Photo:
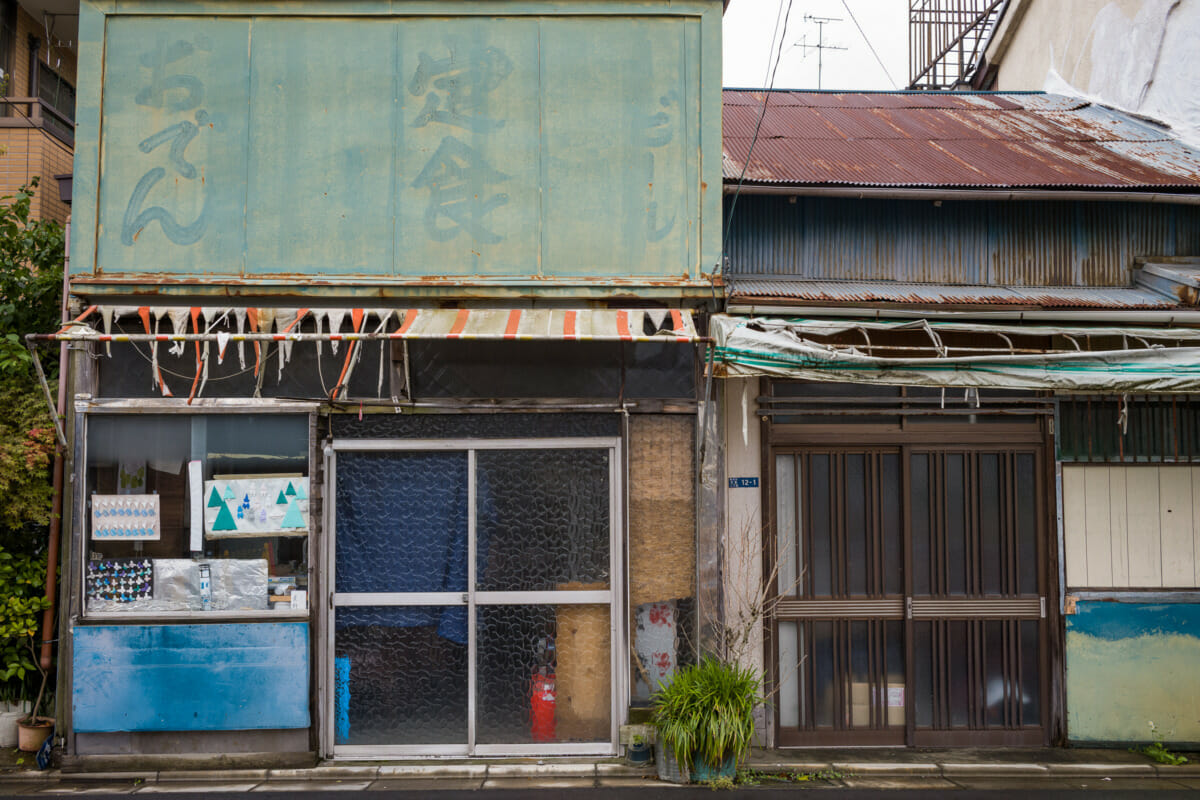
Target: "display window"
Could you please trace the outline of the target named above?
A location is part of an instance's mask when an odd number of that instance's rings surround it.
[[[86,417],[84,534],[83,595],[87,615],[142,613],[300,614],[307,612],[309,534],[313,513],[309,475],[309,417],[305,414],[222,413],[218,414],[92,414]]]

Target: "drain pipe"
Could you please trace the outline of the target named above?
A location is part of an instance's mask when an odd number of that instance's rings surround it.
[[[63,490],[65,466],[65,444],[57,440],[53,465],[53,489],[52,512],[50,520],[45,593],[48,604],[43,616],[40,664],[42,670],[48,670],[53,663],[52,646],[55,638],[54,633],[57,592],[57,574],[63,504]],[[66,404],[68,342],[62,341],[60,345],[60,356],[56,413],[59,419],[64,419]],[[70,321],[68,301],[69,293],[70,234],[71,222],[68,217],[65,235],[65,251],[61,314],[63,325]]]

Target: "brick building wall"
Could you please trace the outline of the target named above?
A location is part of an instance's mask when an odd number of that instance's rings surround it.
[[[9,124],[0,128],[0,196],[11,196],[34,176],[40,176],[40,185],[33,202],[32,214],[65,223],[69,214],[69,207],[61,201],[55,175],[70,173],[73,168],[73,149],[52,133],[24,124],[20,113],[12,112],[3,121]],[[17,13],[15,46],[10,73],[4,92],[7,97],[30,97],[30,35],[40,40],[38,55],[41,69],[49,68],[74,86],[76,81],[76,56],[52,33],[48,38],[45,24],[20,8]],[[29,106],[21,105],[16,110],[30,115]]]

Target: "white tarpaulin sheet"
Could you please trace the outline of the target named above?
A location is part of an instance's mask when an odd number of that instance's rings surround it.
[[[1116,393],[1200,392],[1200,330],[1186,328],[1009,326],[953,322],[860,322],[852,320],[794,320],[713,315],[709,329],[716,343],[715,359],[721,376],[769,376],[818,381],[947,387],[995,388]],[[931,349],[939,348],[941,333],[996,334],[999,338],[1018,336],[1064,336],[1081,349],[1067,352],[1021,353],[990,352],[977,355],[938,355],[914,358],[872,356],[863,348],[815,340],[853,331],[873,332],[922,331],[930,337]],[[1121,349],[1088,350],[1081,344],[1095,338],[1121,342]]]

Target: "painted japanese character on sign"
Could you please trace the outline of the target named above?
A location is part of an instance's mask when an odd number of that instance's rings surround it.
[[[655,157],[654,150],[668,145],[673,139],[678,123],[680,101],[678,93],[673,89],[659,98],[660,111],[648,116],[644,123],[645,144],[648,148],[646,155],[646,168],[648,192],[649,197],[646,205],[645,233],[647,241],[652,242],[662,241],[672,232],[676,221],[675,215],[660,223],[658,211],[658,202],[653,199],[653,191],[655,172]]]
[[[424,127],[432,122],[436,122],[482,133],[502,127],[506,121],[488,118],[482,114],[486,109],[487,95],[499,86],[513,71],[513,63],[503,52],[493,46],[464,54],[458,45],[451,45],[448,57],[435,59],[426,52],[419,53],[419,65],[409,84],[409,92],[414,96],[425,96],[424,107],[412,123],[412,127]]]
[[[168,175],[168,168],[180,178],[193,182],[201,172],[186,156],[187,148],[202,130],[215,128],[207,111],[199,107],[205,100],[205,87],[199,79],[183,71],[187,61],[197,53],[211,51],[211,45],[205,37],[199,35],[194,42],[177,40],[169,44],[161,40],[155,49],[140,58],[139,63],[149,73],[148,82],[135,96],[136,104],[170,112],[185,112],[195,110],[194,114],[147,137],[137,147],[145,155],[164,154],[167,166],[157,165],[148,169],[137,182],[127,206],[121,230],[121,242],[127,246],[133,246],[141,232],[152,223],[158,222],[168,240],[179,245],[191,245],[202,239],[207,227],[208,197],[204,180],[200,182],[198,190],[205,198],[197,219],[182,224],[172,211],[160,204],[146,207],[152,192]]]
[[[164,39],[159,41],[155,50],[141,55],[140,64],[150,71],[149,83],[135,95],[135,102],[139,105],[171,111],[186,111],[202,106],[205,96],[205,89],[200,80],[194,76],[177,71],[173,68],[179,62],[184,61],[198,51],[211,51],[211,44],[207,38],[201,35],[192,42],[180,40],[167,44]]]
[[[486,219],[491,212],[509,202],[508,194],[493,191],[492,187],[507,180],[509,176],[493,168],[478,149],[453,135],[446,135],[412,184],[413,188],[429,190],[429,202],[425,214],[426,234],[436,242],[450,241],[464,231],[476,242],[490,244],[501,242],[503,237],[487,226]],[[425,51],[418,54],[419,64],[408,85],[410,95],[424,97],[424,106],[410,125],[417,128],[444,125],[460,129],[477,137],[486,135],[502,127],[506,120],[487,117],[487,97],[513,72],[513,63],[502,51],[494,47],[470,49],[452,41],[447,47],[447,57],[435,58]]]
[[[154,167],[142,176],[135,188],[128,205],[123,222],[121,240],[127,246],[133,245],[138,234],[152,222],[159,222],[165,235],[172,243],[183,245],[194,244],[202,237],[207,226],[207,196],[203,209],[195,221],[187,225],[180,224],[170,212],[158,205],[141,210],[150,192],[168,173],[164,167]],[[185,121],[156,133],[139,143],[139,150],[148,155],[167,142],[171,143],[167,157],[168,162],[179,176],[189,180],[196,178],[198,174],[195,166],[185,158],[186,148],[199,133],[200,127],[208,125],[208,117],[205,111],[201,110],[195,114],[195,122]]]
[[[504,238],[485,227],[484,218],[493,210],[508,203],[508,194],[498,193],[486,199],[487,187],[506,180],[508,176],[493,169],[484,159],[480,153],[453,136],[447,136],[413,183],[414,188],[430,190],[431,200],[424,217],[428,235],[436,241],[449,241],[465,230],[474,240],[486,243],[496,243]]]

